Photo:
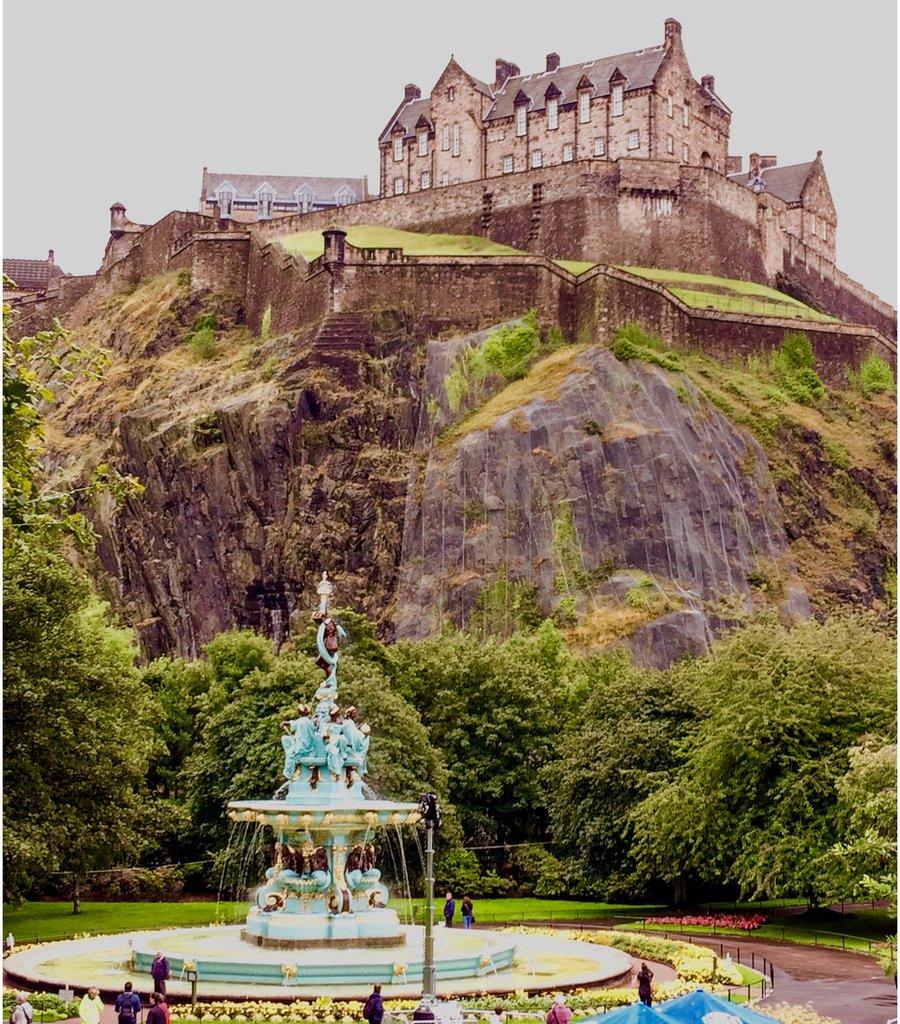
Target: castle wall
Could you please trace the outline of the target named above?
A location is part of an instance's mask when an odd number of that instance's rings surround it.
[[[742,358],[752,354],[765,354],[780,346],[786,332],[801,330],[811,339],[816,362],[816,369],[829,386],[846,386],[847,369],[857,369],[869,352],[874,352],[896,367],[896,344],[870,327],[759,317],[750,315],[690,309],[671,297],[665,289],[653,282],[636,280],[614,270],[598,270],[582,275],[577,286],[576,301],[580,337],[608,341],[619,326],[633,322],[673,343],[688,346],[725,360]]]
[[[271,308],[270,332],[274,334],[313,327],[332,310],[332,277],[324,268],[309,278],[305,266],[276,246],[252,244],[249,254],[245,303],[245,314],[248,325],[254,333],[259,333],[266,308]]]

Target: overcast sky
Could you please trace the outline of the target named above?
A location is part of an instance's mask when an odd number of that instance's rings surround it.
[[[628,5],[606,0],[571,0],[565,4],[516,0],[476,0],[318,3],[215,0],[6,0],[4,7],[4,255],[42,259],[51,247],[65,271],[85,274],[98,268],[108,233],[108,207],[121,200],[133,220],[150,223],[174,208],[197,209],[203,165],[215,171],[273,174],[369,175],[370,190],[378,190],[377,136],[402,96],[403,83],[416,82],[427,94],[452,52],[470,73],[491,82],[495,57],[504,56],[527,72],[543,69],[545,53],[557,50],[564,65],[660,43],[666,16],[678,17],[693,75],[715,74],[718,93],[733,110],[731,153],[776,153],[782,163],[806,162],[821,148],[838,213],[838,263],[841,268],[893,303],[896,296],[896,6],[889,0],[858,0],[840,5],[813,0],[747,3],[700,0],[646,0]]]

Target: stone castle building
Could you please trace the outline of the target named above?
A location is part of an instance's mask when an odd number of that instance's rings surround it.
[[[716,93],[712,74],[695,81],[684,52],[680,22],[670,18],[665,23],[663,43],[638,50],[561,67],[559,54],[548,53],[543,71],[522,75],[518,66],[498,57],[492,84],[471,76],[452,57],[428,97],[423,98],[417,85],[406,85],[404,99],[379,137],[381,196],[394,195],[590,159],[649,158],[705,166],[726,173],[731,110]]]
[[[258,175],[211,172],[204,166],[198,211],[202,214],[244,223],[249,223],[332,208],[363,202],[369,198],[367,178],[286,176],[276,175],[264,176]]]
[[[3,275],[13,282],[14,287],[4,288],[4,296],[13,296],[46,291],[54,280],[65,275],[61,267],[56,264],[54,250],[50,249],[46,260],[3,258]]]

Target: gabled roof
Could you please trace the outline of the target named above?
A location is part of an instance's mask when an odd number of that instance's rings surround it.
[[[626,90],[645,88],[650,86],[667,52],[664,44],[630,52],[558,68],[554,71],[547,71],[507,79],[495,96],[495,101],[485,120],[512,116],[515,96],[521,90],[530,98],[532,111],[544,109],[546,89],[552,83],[560,90],[562,102],[575,102],[580,80],[585,77],[594,89],[593,95],[604,96],[609,95],[609,80],[617,68],[626,80]]]
[[[789,204],[800,202],[803,190],[816,161],[780,167],[776,166],[764,169],[759,172],[766,186],[766,191]],[[730,179],[747,187],[751,187],[751,177],[749,173],[728,175]]]
[[[546,97],[557,96],[561,103],[575,103],[579,88],[590,87],[596,96],[608,96],[610,79],[617,70],[624,80],[627,91],[650,86],[667,52],[664,44],[639,50],[533,74],[511,77],[497,90],[460,69],[479,92],[495,101],[485,117],[486,121],[513,116],[516,104],[527,101],[531,110],[544,110]],[[402,104],[379,137],[379,143],[389,142],[396,126],[403,128],[405,139],[414,136],[417,122],[424,117],[431,126],[430,97],[425,97]]]
[[[254,201],[258,190],[265,182],[274,190],[276,202],[294,201],[299,188],[311,193],[317,200],[328,201],[333,199],[339,191],[345,190],[362,202],[366,197],[365,178],[235,174],[204,171],[202,193],[205,200],[214,201],[216,189],[221,185],[227,183],[234,187],[236,200]]]
[[[701,86],[701,93],[710,100],[711,104],[720,110],[730,115],[733,113],[730,107],[727,106],[715,92],[711,89]]]
[[[27,291],[41,291],[45,289],[53,278],[65,276],[61,268],[48,260],[41,260],[10,258],[3,258],[3,274],[11,279],[20,290]]]

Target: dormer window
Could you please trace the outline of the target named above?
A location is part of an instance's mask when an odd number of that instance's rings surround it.
[[[590,111],[591,107],[590,100],[591,98],[589,93],[585,91],[580,93],[578,102],[579,108],[579,121],[582,123],[588,123],[590,120]]]
[[[303,214],[311,212],[313,200],[313,195],[308,188],[297,192],[296,197],[298,212]],[[340,205],[340,196],[338,196],[338,202]]]
[[[335,199],[337,207],[347,205],[352,202],[354,197],[350,190],[343,186],[336,194]]]
[[[257,208],[258,218],[262,220],[271,218],[272,211],[272,207],[274,200],[274,193],[264,190],[257,194]]]
[[[621,84],[617,84],[612,87],[611,93],[612,103],[612,116],[621,116],[623,113],[623,108],[624,86]]]
[[[226,189],[218,192],[216,197],[219,209],[219,218],[229,218],[232,213],[234,197],[235,193]]]
[[[523,103],[516,107],[516,135],[520,137],[527,135],[527,109],[526,104]]]
[[[690,109],[689,105],[686,101],[682,108],[682,122],[684,127],[687,127],[689,125],[690,113]]]
[[[666,113],[669,118],[674,118],[674,110],[673,97],[669,94],[666,99]]]
[[[394,161],[402,161],[403,157],[403,137],[399,135],[394,139],[393,148],[394,146]]]
[[[453,125],[453,131],[452,156],[457,158],[460,154],[460,127],[458,123]]]
[[[428,156],[428,131],[423,130],[418,133],[418,156]]]
[[[546,104],[547,126],[547,130],[554,130],[558,128],[558,97],[548,98]]]

